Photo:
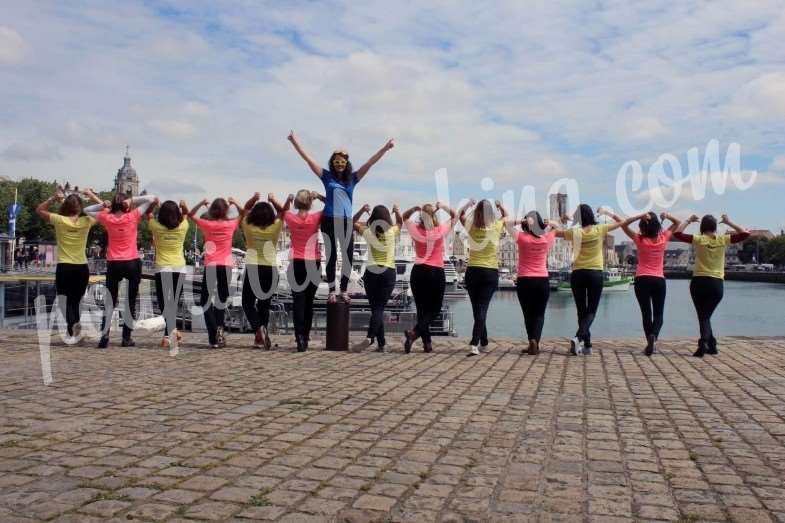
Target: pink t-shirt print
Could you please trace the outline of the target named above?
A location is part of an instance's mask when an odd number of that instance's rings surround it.
[[[108,261],[125,261],[138,259],[139,255],[137,245],[137,238],[138,224],[141,220],[141,214],[140,209],[136,208],[126,213],[118,214],[109,213],[108,211],[99,212],[95,215],[97,220],[106,229],[108,240],[107,255],[106,257]]]
[[[636,276],[650,276],[664,278],[664,254],[668,241],[670,241],[672,233],[669,229],[658,234],[657,238],[649,238],[643,237],[639,234],[635,235],[634,240],[638,253],[638,264],[636,272]]]
[[[449,223],[443,223],[431,229],[427,229],[420,225],[407,220],[406,227],[413,241],[415,249],[415,264],[420,265],[426,265],[438,268],[444,268],[444,238],[451,228]]]
[[[555,238],[555,231],[549,231],[538,238],[529,233],[520,231],[517,235],[518,257],[517,277],[548,277],[547,262],[548,253]]]
[[[304,218],[300,218],[296,212],[289,212],[284,215],[284,220],[289,230],[290,238],[290,259],[309,260],[320,260],[320,254],[318,240],[318,234],[322,216],[322,212],[317,212],[309,214]]]
[[[194,221],[204,235],[204,266],[214,265],[233,266],[233,261],[231,252],[233,235],[239,224],[239,218],[224,220],[210,220],[198,218]]]

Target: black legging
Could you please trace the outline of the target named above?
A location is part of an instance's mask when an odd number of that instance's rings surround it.
[[[718,278],[702,276],[692,277],[690,285],[690,293],[697,313],[701,340],[707,344],[709,349],[716,347],[716,340],[713,334],[711,323],[711,316],[723,298],[724,288],[724,283],[722,279]]]
[[[516,282],[516,288],[519,302],[523,313],[525,326],[527,334],[529,340],[535,340],[539,343],[543,330],[545,314],[550,292],[550,285],[548,277],[519,277]]]
[[[468,267],[465,276],[465,285],[471,302],[474,321],[470,345],[475,346],[479,344],[484,346],[488,344],[488,338],[486,324],[486,319],[489,306],[492,298],[498,287],[498,270],[489,268],[479,267]]]
[[[323,216],[321,224],[321,230],[324,236],[326,262],[326,278],[330,292],[335,292],[335,281],[337,257],[336,243],[340,244],[342,260],[340,286],[340,292],[346,292],[353,263],[353,252],[354,240],[352,219],[348,217],[331,217]]]
[[[634,286],[635,294],[641,310],[644,332],[646,336],[654,335],[655,339],[659,337],[660,330],[663,324],[663,314],[666,295],[666,282],[665,278],[653,276],[639,276],[635,278]]]
[[[578,269],[571,272],[571,289],[576,305],[578,317],[578,328],[576,335],[580,341],[589,342],[591,337],[590,328],[594,320],[601,296],[603,288],[603,271],[590,269]]]
[[[421,337],[423,342],[427,344],[431,343],[430,324],[440,315],[446,286],[446,281],[444,269],[423,264],[416,264],[412,269],[410,275],[410,286],[416,307],[417,317],[417,322],[413,330],[416,337]]]
[[[168,336],[176,327],[177,313],[184,281],[184,274],[177,271],[160,271],[155,273],[156,296],[158,306],[165,320],[165,326],[164,333]]]
[[[133,329],[134,320],[136,316],[136,304],[139,286],[141,279],[142,267],[140,259],[120,261],[107,261],[106,278],[106,293],[104,297],[104,313],[102,321],[102,337],[108,337],[110,331],[112,314],[117,303],[119,283],[125,278],[128,282],[126,299],[122,307],[123,325],[122,336],[123,340],[129,340]]]
[[[367,336],[370,339],[374,339],[379,347],[384,347],[386,343],[384,331],[384,310],[395,286],[396,276],[396,271],[392,268],[382,268],[378,266],[367,266],[363,277],[365,293],[368,299],[371,311]]]
[[[62,298],[58,298],[58,305],[66,320],[68,336],[73,335],[73,326],[80,321],[80,302],[86,291],[89,280],[89,270],[87,264],[80,264],[58,263],[56,267],[55,279],[56,295],[64,297],[64,303],[61,302]]]
[[[224,265],[208,265],[204,269],[200,293],[200,304],[203,309],[204,318],[208,333],[209,344],[215,344],[217,341],[217,331],[218,327],[224,328],[225,311],[228,304],[229,290],[229,284],[232,272],[232,267]]]
[[[277,287],[278,275],[277,269],[271,266],[261,265],[246,265],[242,291],[242,307],[254,333],[262,326],[268,327],[271,301]]]
[[[295,336],[302,337],[305,341],[309,340],[313,317],[313,303],[320,279],[320,262],[316,260],[309,260],[293,259],[289,265],[287,273],[287,279],[292,292],[293,306],[293,319]]]

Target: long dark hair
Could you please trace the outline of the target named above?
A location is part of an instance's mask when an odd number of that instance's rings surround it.
[[[125,202],[127,199],[126,195],[122,193],[118,193],[113,196],[111,201],[110,208],[110,213],[122,212],[124,213],[129,211],[130,205],[127,209]]]
[[[182,214],[179,205],[175,202],[171,200],[167,200],[162,203],[159,210],[157,218],[159,223],[168,229],[172,230],[179,226],[182,221]]]
[[[223,198],[220,197],[213,200],[208,210],[208,219],[215,220],[226,220],[228,213],[229,209],[229,205],[227,201]]]
[[[247,223],[254,226],[263,227],[267,227],[273,224],[276,218],[276,213],[272,206],[267,202],[258,202],[253,207],[247,217]]]
[[[648,238],[657,238],[660,233],[662,227],[658,217],[654,212],[648,212],[646,218],[640,220],[639,227],[640,236]]]
[[[70,217],[75,216],[79,216],[83,215],[83,210],[82,201],[80,197],[76,194],[69,194],[64,200],[60,207],[60,214],[64,216]]]
[[[578,210],[580,222],[580,226],[585,227],[585,226],[596,225],[597,223],[594,213],[591,207],[587,204],[580,204]]]
[[[712,215],[704,215],[700,223],[700,234],[712,233],[716,233],[717,227],[717,222],[716,218]]]
[[[521,227],[523,231],[528,233],[535,237],[539,238],[540,234],[544,232],[546,226],[539,212],[535,211],[531,211],[521,220]],[[528,218],[533,218],[536,225],[537,231],[532,230],[529,226],[528,222]]]
[[[392,220],[390,212],[386,206],[382,205],[378,205],[373,208],[368,221],[369,226],[372,232],[377,238],[381,239],[386,231],[392,226]]]
[[[330,157],[328,164],[329,170],[333,177],[343,183],[347,183],[351,181],[353,170],[351,162],[350,163],[348,153],[341,151],[334,151]],[[347,161],[346,167],[342,173],[338,173],[335,169],[333,163],[334,159],[338,156],[343,158]]]
[[[490,200],[481,200],[474,208],[472,219],[472,227],[483,228],[487,227],[493,220],[494,212]]]

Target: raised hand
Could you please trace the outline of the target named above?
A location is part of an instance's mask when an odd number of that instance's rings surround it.
[[[58,189],[55,193],[54,197],[55,201],[60,202],[62,202],[64,199],[64,194],[62,190],[60,189]]]
[[[185,207],[187,206],[187,202],[186,204],[185,200],[181,199],[180,201],[179,199],[179,206],[181,207]]]
[[[209,204],[209,200],[205,198],[204,199],[200,201],[199,205],[201,206],[205,206]]]
[[[287,197],[287,201],[290,202],[294,201],[295,197],[295,195],[290,193]],[[313,195],[313,193],[310,194]]]
[[[370,212],[371,208],[369,204],[365,204],[361,209],[363,212],[368,213]]]
[[[720,219],[720,223],[725,224],[729,224],[730,221],[728,215],[726,214],[722,214]]]
[[[688,218],[689,223],[695,223],[700,221],[700,219],[697,215],[693,214]]]
[[[502,205],[502,204],[499,200],[495,200],[495,206],[497,209],[501,209]]]
[[[289,141],[293,144],[296,144],[297,142],[297,138],[293,130],[290,130],[290,132],[287,137],[288,141]]]
[[[394,213],[398,213],[400,212],[400,208],[399,208],[398,204],[394,204],[392,208],[392,212]]]
[[[394,141],[394,139],[389,139],[387,143],[384,145],[383,149],[386,151],[391,149],[395,146]]]

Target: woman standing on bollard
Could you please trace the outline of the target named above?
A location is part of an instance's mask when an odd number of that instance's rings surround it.
[[[457,213],[439,201],[435,205],[431,204],[413,207],[404,212],[402,217],[413,242],[415,251],[415,263],[410,275],[410,285],[416,308],[417,321],[413,328],[404,332],[404,351],[410,354],[412,345],[417,338],[422,338],[424,351],[428,353],[433,351],[429,325],[440,315],[446,284],[444,265],[444,241],[457,222]],[[449,214],[450,219],[444,223],[439,223],[438,210],[443,210]],[[419,213],[418,220],[414,221],[410,218],[415,212]],[[470,202],[465,205],[464,209],[469,206]]]
[[[52,196],[37,206],[36,211],[44,222],[50,223],[54,226],[57,244],[57,262],[55,276],[56,295],[64,297],[64,304],[60,304],[61,312],[63,308],[69,337],[78,338],[81,332],[80,315],[80,304],[89,283],[89,271],[85,253],[87,240],[90,228],[95,224],[94,211],[89,216],[83,208],[82,199],[76,192],[67,196],[59,189]],[[84,191],[84,195],[96,202],[95,210],[103,208],[103,202],[89,189]],[[49,212],[49,205],[54,202],[60,204],[59,213]]]
[[[386,341],[384,331],[384,309],[394,289],[396,280],[395,259],[395,251],[403,221],[397,205],[393,206],[392,213],[395,217],[394,224],[389,210],[384,205],[378,205],[372,209],[366,204],[353,218],[355,230],[367,241],[369,255],[363,276],[364,288],[371,310],[367,336],[363,341],[353,347],[353,351],[361,351],[376,343],[378,352],[386,352]],[[360,218],[366,213],[370,213],[367,223],[360,223]]]
[[[239,224],[242,215],[229,219],[228,214],[230,205],[235,206],[240,214],[242,210],[234,199],[215,198],[209,207],[206,218],[195,218],[197,211],[208,204],[208,200],[204,199],[191,209],[188,216],[192,219],[204,235],[204,269],[200,295],[200,300],[208,333],[209,348],[225,347],[224,318],[229,296],[229,285],[233,270],[232,245],[233,235]]]
[[[340,243],[342,260],[340,284],[341,298],[348,303],[350,301],[347,291],[353,260],[353,244],[352,201],[354,188],[364,177],[373,165],[379,161],[387,151],[394,147],[393,139],[389,140],[384,146],[356,171],[352,171],[348,152],[342,149],[334,151],[328,162],[328,169],[323,169],[304,151],[293,131],[287,136],[297,152],[323,184],[325,189],[325,204],[322,216],[321,230],[324,236],[327,261],[326,268],[326,276],[329,289],[328,302],[332,303],[336,302],[335,281],[338,242]]]
[[[155,281],[157,303],[165,320],[164,335],[159,343],[162,348],[177,348],[182,335],[176,327],[177,312],[185,279],[186,267],[183,247],[189,226],[187,218],[189,211],[184,200],[177,203],[169,199],[161,204],[156,217],[152,216],[153,208],[159,204],[157,198],[146,214],[152,236],[155,253]]]
[[[268,194],[267,202],[259,202],[260,193],[256,192],[246,203],[243,210],[243,218],[241,224],[246,243],[246,252],[245,271],[242,292],[242,307],[255,335],[253,348],[271,349],[268,327],[271,301],[278,287],[277,243],[282,229],[283,219],[295,196],[290,195],[283,206],[277,201],[272,193]]]
[[[751,235],[748,231],[732,222],[724,213],[719,222],[728,225],[734,232],[730,234],[717,234],[717,219],[711,215],[705,215],[701,220],[695,214],[680,224],[674,235],[677,239],[693,245],[695,254],[695,262],[690,285],[690,292],[698,318],[700,333],[698,347],[693,356],[702,358],[705,354],[718,355],[717,341],[713,334],[711,323],[711,317],[722,299],[724,292],[724,279],[725,253],[728,245],[743,241]],[[700,234],[694,235],[683,233],[687,226],[700,220]]]
[[[296,212],[288,212],[283,216],[290,235],[290,243],[289,264],[287,272],[287,280],[292,293],[293,305],[293,318],[297,352],[305,352],[308,347],[313,318],[313,303],[321,278],[321,271],[319,243],[319,229],[322,218],[322,212],[309,213],[314,199],[324,199],[321,195],[302,188],[296,195],[293,202]]]
[[[496,218],[493,204],[488,200],[481,200],[475,207],[469,220],[466,216],[466,209],[462,210],[459,219],[469,235],[469,254],[465,279],[465,285],[471,302],[474,321],[469,356],[479,355],[481,350],[485,352],[489,343],[486,324],[487,313],[493,296],[498,287],[498,247],[501,235],[505,227],[505,218],[509,215],[498,200],[494,204],[500,214],[500,218]]]

